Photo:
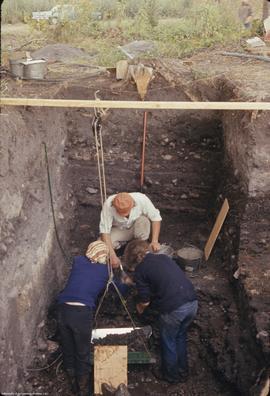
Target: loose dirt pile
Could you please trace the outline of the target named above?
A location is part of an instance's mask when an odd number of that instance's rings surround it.
[[[90,63],[93,59],[94,54],[87,54],[84,50],[77,48],[71,46],[67,44],[51,44],[34,51],[31,55],[33,59],[42,59],[46,60],[50,63],[56,62],[77,64],[82,62],[86,62]]]

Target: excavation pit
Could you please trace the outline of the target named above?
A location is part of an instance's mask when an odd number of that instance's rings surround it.
[[[148,110],[147,115],[144,191],[160,210],[163,220],[160,240],[177,250],[191,244],[203,249],[224,199],[230,201],[230,211],[208,262],[196,272],[189,274],[197,290],[199,299],[199,313],[189,332],[190,380],[179,388],[157,383],[148,368],[134,367],[129,372],[130,394],[136,396],[167,394],[230,395],[247,394],[265,367],[269,353],[269,316],[263,296],[268,293],[267,276],[268,239],[269,183],[258,175],[253,151],[260,152],[261,171],[267,173],[267,169],[263,167],[264,146],[270,145],[266,134],[269,117],[265,112],[256,118],[247,112]],[[3,297],[4,306],[3,310],[1,352],[10,365],[1,367],[1,382],[6,390],[43,391],[53,395],[70,395],[60,366],[37,372],[26,369],[45,366],[50,355],[47,345],[47,337],[52,336],[53,316],[47,317],[47,310],[64,284],[70,268],[64,259],[56,239],[52,216],[43,141],[47,148],[56,221],[62,248],[69,255],[83,254],[89,242],[97,238],[100,208],[99,184],[94,140],[91,126],[94,110],[35,108],[5,108],[4,124],[6,131],[3,142],[10,148],[1,159],[1,177],[10,186],[1,202],[3,240],[1,248],[5,265]],[[113,110],[109,109],[102,121],[105,166],[108,195],[120,191],[139,191],[144,110]],[[65,87],[46,86],[28,82],[24,83],[24,96],[30,95],[38,89],[49,92],[54,98],[92,99],[98,89],[101,99],[122,100],[138,100],[138,95],[133,84],[117,85],[112,74],[89,80],[86,85],[75,83]],[[187,101],[187,93],[182,86],[170,82],[159,73],[149,87],[147,100]],[[99,318],[99,326],[106,327],[130,326],[129,319],[120,303],[117,294],[105,299]],[[151,324],[153,328],[152,352],[158,357],[159,337],[156,325],[156,312],[148,311],[140,318],[136,313],[132,295],[127,305],[139,325]],[[223,80],[224,95],[233,95],[231,87]],[[220,91],[210,87],[211,95],[219,97]],[[201,93],[205,100],[207,90],[203,86]],[[250,277],[255,265],[257,276]],[[250,239],[251,229],[255,238]]]

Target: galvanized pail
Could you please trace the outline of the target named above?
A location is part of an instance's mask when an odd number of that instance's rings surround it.
[[[178,250],[177,253],[177,260],[180,266],[184,269],[191,272],[196,270],[199,269],[203,261],[203,251],[195,247],[185,247],[183,248]]]
[[[47,71],[47,62],[44,60],[28,60],[24,62],[23,61],[24,69],[24,78],[29,79],[43,79]]]
[[[159,251],[155,252],[155,254],[164,254],[170,257],[172,257],[174,253],[174,249],[169,245],[165,244],[161,244],[160,247]]]
[[[23,78],[24,68],[24,63],[23,65],[24,60],[15,60],[9,59],[10,70],[13,75],[17,77]]]

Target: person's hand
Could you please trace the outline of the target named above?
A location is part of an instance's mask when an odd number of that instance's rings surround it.
[[[110,263],[112,267],[112,268],[116,268],[120,267],[121,262],[120,260],[115,253],[111,253],[113,254],[110,254]]]
[[[136,284],[133,281],[131,277],[129,277],[123,270],[121,277],[121,282],[129,286],[133,286]]]
[[[156,252],[160,250],[160,243],[158,242],[153,242],[153,240],[150,244],[150,248],[151,248],[153,252]]]
[[[145,309],[150,303],[149,302],[147,303],[140,303],[136,304],[136,308],[138,313],[141,314],[143,313]]]

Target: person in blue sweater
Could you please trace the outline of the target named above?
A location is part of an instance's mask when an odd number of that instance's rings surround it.
[[[108,266],[106,265],[109,252],[108,246],[103,241],[94,241],[88,247],[85,256],[78,256],[74,257],[72,268],[66,286],[60,293],[57,298],[58,306],[58,325],[63,356],[64,369],[66,370],[71,386],[73,393],[79,396],[84,396],[89,394],[90,382],[90,343],[92,331],[93,315],[98,298],[105,289],[109,278],[109,273]]]
[[[145,309],[151,302],[159,312],[159,320],[161,351],[161,370],[154,370],[154,374],[158,379],[173,383],[185,382],[188,378],[187,340],[186,342],[187,329],[195,317],[197,312],[198,304],[196,293],[192,284],[179,267],[171,258],[163,254],[154,254],[149,251],[150,249],[148,242],[139,240],[133,240],[127,245],[124,256],[126,269],[134,273],[134,279],[137,291],[137,310],[139,314],[143,313]]]

